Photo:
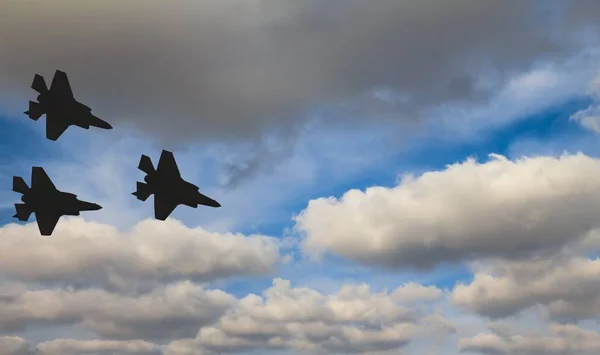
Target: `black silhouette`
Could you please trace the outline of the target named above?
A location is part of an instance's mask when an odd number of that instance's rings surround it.
[[[32,119],[37,121],[42,115],[46,114],[46,136],[49,140],[56,141],[71,124],[88,130],[90,126],[106,129],[114,128],[108,123],[92,114],[89,107],[79,102],[74,98],[66,73],[58,70],[56,71],[49,90],[44,79],[41,75],[36,74],[33,81],[31,88],[40,93],[37,97],[38,102],[29,101],[29,110],[24,112]]]
[[[75,194],[59,191],[55,186],[42,167],[32,167],[31,182],[31,189],[20,176],[13,176],[13,191],[23,194],[21,198],[23,203],[15,204],[16,214],[12,217],[17,218],[21,221],[28,221],[30,214],[34,212],[40,232],[44,236],[50,236],[52,233],[61,216],[66,215],[76,216],[80,215],[80,211],[90,211],[99,210],[103,207],[97,204],[78,200]]]
[[[213,207],[222,207],[218,202],[200,193],[197,186],[186,181],[181,176],[179,170],[172,152],[163,150],[161,154],[157,169],[155,169],[151,160],[148,156],[142,154],[138,168],[148,175],[143,180],[147,183],[137,182],[137,191],[132,194],[142,201],[145,201],[150,195],[154,194],[155,219],[164,221],[178,205],[182,204],[194,208],[203,205]]]

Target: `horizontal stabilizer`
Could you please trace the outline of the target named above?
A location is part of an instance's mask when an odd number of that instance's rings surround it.
[[[151,157],[145,156],[147,155],[142,155],[138,166],[138,169],[146,173],[147,174],[153,173],[155,170],[152,162],[150,158]]]
[[[29,188],[25,181],[20,177],[14,175],[13,180],[13,191],[16,192],[23,194],[27,193],[29,190]]]
[[[146,201],[149,196],[153,193],[149,186],[146,184],[141,182],[137,182],[137,191],[133,193],[132,194],[142,201]]]
[[[29,101],[29,110],[24,112],[26,114],[32,119],[34,120],[38,120],[41,116],[45,114],[45,111],[42,104],[33,101]]]
[[[33,211],[25,204],[18,203],[20,204],[15,204],[16,214],[12,216],[14,217],[12,218],[16,218],[21,221],[27,221]]]
[[[37,74],[36,74],[32,83],[31,88],[41,94],[46,93],[48,90],[47,86],[44,79],[41,75]]]

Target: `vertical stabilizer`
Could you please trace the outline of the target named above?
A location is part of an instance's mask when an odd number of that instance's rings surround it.
[[[151,160],[150,157],[146,156],[147,155],[142,155],[138,166],[138,169],[148,174],[155,172],[155,169]]]
[[[13,178],[13,191],[16,192],[23,194],[27,193],[30,189],[28,185],[26,183],[21,177],[15,176]]]
[[[31,87],[31,88],[41,94],[47,93],[48,89],[44,79],[41,75],[37,74],[36,73]]]

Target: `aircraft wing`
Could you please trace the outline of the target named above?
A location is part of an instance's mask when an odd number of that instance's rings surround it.
[[[55,228],[61,216],[55,213],[43,213],[43,214],[35,212],[36,219],[40,233],[44,236],[50,236]]]
[[[60,94],[60,96],[73,98],[73,94],[66,73],[58,70],[56,71],[51,84],[50,91],[52,91]]]
[[[32,167],[31,188],[36,189],[57,190],[55,186],[45,171],[42,167]]]
[[[157,168],[157,172],[158,171],[164,174],[180,177],[180,173],[176,162],[173,153],[169,151],[163,150],[161,154]]]
[[[154,200],[155,218],[164,221],[171,214],[178,204],[174,202],[171,198],[165,198],[164,195],[154,194]]]
[[[46,136],[49,140],[56,141],[66,130],[70,126],[59,120],[54,119],[54,115],[47,113],[46,116]]]

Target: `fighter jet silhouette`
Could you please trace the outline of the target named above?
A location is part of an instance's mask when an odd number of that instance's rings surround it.
[[[64,132],[69,126],[74,125],[86,129],[92,126],[105,129],[112,129],[113,127],[108,123],[92,114],[89,107],[79,102],[74,98],[66,73],[58,70],[56,70],[49,90],[44,79],[41,75],[36,74],[33,81],[31,88],[40,93],[37,97],[38,102],[29,101],[29,110],[24,112],[33,120],[38,120],[42,115],[46,114],[46,136],[49,140],[56,141]]]
[[[44,236],[50,236],[52,233],[61,216],[66,215],[76,216],[80,215],[80,211],[90,211],[99,210],[103,207],[97,204],[78,200],[75,194],[59,191],[55,186],[42,167],[32,167],[31,182],[31,189],[20,176],[13,176],[13,191],[23,194],[21,198],[22,203],[15,204],[16,213],[13,217],[21,221],[28,221],[30,214],[34,212],[40,233]]]
[[[148,156],[142,154],[138,167],[138,169],[146,173],[145,182],[137,182],[137,191],[131,194],[135,196],[141,201],[145,201],[150,195],[154,194],[154,200],[155,218],[164,221],[173,211],[177,206],[182,204],[194,208],[203,205],[213,207],[222,207],[218,202],[200,193],[197,186],[184,180],[181,176],[173,154],[172,152],[163,150],[161,154],[157,169],[155,169],[151,160]]]

